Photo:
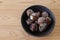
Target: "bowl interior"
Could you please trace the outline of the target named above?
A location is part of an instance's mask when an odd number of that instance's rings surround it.
[[[48,34],[51,33],[54,27],[55,23],[55,19],[54,14],[50,11],[52,10],[50,10],[44,6],[38,5],[33,5],[35,6],[31,6],[24,11],[21,18],[21,23],[24,30],[28,33],[35,36],[43,36]],[[41,13],[45,11],[48,12],[49,16],[52,20],[50,25],[46,28],[47,29],[41,32],[34,32],[30,31],[29,26],[30,28],[30,26],[26,24],[26,21],[28,17],[27,16],[26,12],[28,9],[32,9],[35,13],[36,12],[40,11]]]

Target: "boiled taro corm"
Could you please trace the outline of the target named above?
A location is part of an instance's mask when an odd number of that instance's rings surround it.
[[[27,19],[26,22],[29,26],[33,21],[29,19]]]
[[[38,20],[38,24],[43,23],[45,22],[45,18],[43,17],[39,17]]]
[[[27,13],[27,16],[30,16],[33,12],[33,10],[29,9],[28,9],[26,13]]]
[[[43,12],[42,15],[42,17],[48,17],[48,13],[47,12]]]
[[[47,27],[47,23],[40,23],[39,28],[40,33],[41,32]]]
[[[35,12],[30,15],[30,19],[34,21],[38,19],[40,12]]]
[[[50,17],[46,17],[46,21],[45,22],[49,25],[51,22],[51,18]]]
[[[37,31],[37,25],[34,23],[30,25],[30,30],[33,31]]]

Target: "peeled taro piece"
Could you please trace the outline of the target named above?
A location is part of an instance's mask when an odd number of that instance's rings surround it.
[[[47,12],[43,12],[42,15],[42,17],[46,17],[44,18],[48,17],[48,13]]]
[[[28,9],[27,12],[27,16],[30,16],[33,12],[33,10],[32,9]]]
[[[37,12],[35,13],[38,18],[41,14],[40,13],[40,12]]]
[[[48,23],[41,23],[39,26],[39,30],[40,32],[44,31],[45,28],[46,30],[47,24]]]
[[[34,13],[30,15],[30,19],[34,21],[38,18],[37,17],[35,13]]]
[[[44,23],[45,22],[45,18],[43,17],[39,17],[38,19],[38,23],[40,26],[40,23]]]
[[[29,25],[33,22],[33,21],[29,19],[25,21],[27,22],[26,23]]]
[[[32,32],[37,31],[37,25],[34,23],[30,25],[30,29]]]
[[[46,17],[46,20],[45,20],[48,25],[51,23],[51,18],[50,17]]]
[[[33,12],[30,16],[30,19],[34,21],[37,20],[40,14],[40,12],[35,12],[34,14]]]

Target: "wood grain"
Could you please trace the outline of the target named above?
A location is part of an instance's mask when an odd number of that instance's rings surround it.
[[[0,40],[60,40],[60,0],[0,0]],[[21,20],[21,16],[24,10],[30,6],[32,6],[33,5],[42,5],[47,7],[54,13],[56,20],[55,28],[54,28],[53,32],[49,35],[42,37],[36,37],[32,36],[25,32],[23,28],[22,29]]]

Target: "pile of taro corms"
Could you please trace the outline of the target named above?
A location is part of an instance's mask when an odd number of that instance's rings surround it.
[[[40,31],[41,32],[45,30],[51,22],[51,18],[50,18],[48,13],[45,11],[41,13],[38,11],[39,12],[35,12],[31,9],[29,9],[26,11],[28,18],[26,21],[27,25],[30,25],[30,27],[29,27],[32,32],[36,31]]]

